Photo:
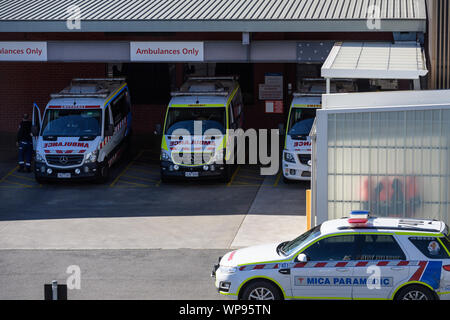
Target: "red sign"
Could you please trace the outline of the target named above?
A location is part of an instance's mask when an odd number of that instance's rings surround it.
[[[284,113],[283,102],[282,100],[278,100],[274,101],[265,101],[265,113],[269,113],[282,114]]]

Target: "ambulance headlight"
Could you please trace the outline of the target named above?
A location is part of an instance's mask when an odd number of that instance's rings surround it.
[[[96,150],[86,154],[85,157],[85,162],[90,163],[88,162],[92,162],[92,163],[97,161],[98,151],[99,150]]]
[[[284,160],[287,162],[291,163],[295,163],[295,158],[293,154],[288,152],[284,152]]]
[[[39,162],[45,162],[45,159],[43,155],[38,152],[36,152],[36,161]]]
[[[221,273],[232,274],[238,271],[237,267],[229,267],[221,266],[220,265],[219,270]]]
[[[166,161],[171,161],[171,157],[169,153],[166,150],[162,149],[161,150],[161,160]]]

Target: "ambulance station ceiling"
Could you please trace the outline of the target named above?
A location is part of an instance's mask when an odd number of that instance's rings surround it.
[[[0,0],[0,32],[426,32],[426,0],[254,0],[83,0],[69,1],[65,0]],[[67,20],[75,18],[79,12],[81,29],[73,30],[67,27]],[[378,21],[371,20],[374,16],[379,17]]]

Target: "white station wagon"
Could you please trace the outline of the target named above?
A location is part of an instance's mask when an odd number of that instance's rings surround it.
[[[368,212],[358,211],[352,213],[350,218],[328,221],[308,231],[296,239],[288,242],[265,245],[236,250],[219,259],[219,264],[215,265],[212,273],[219,293],[243,300],[321,299],[411,300],[450,300],[450,245],[447,226],[443,221],[391,218],[378,218],[370,217]]]

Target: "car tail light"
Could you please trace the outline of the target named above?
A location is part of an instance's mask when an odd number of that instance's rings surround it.
[[[444,264],[443,269],[450,272],[450,265],[445,265]]]

